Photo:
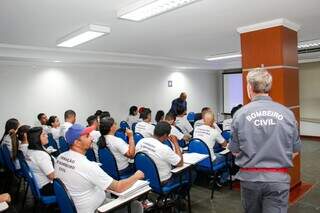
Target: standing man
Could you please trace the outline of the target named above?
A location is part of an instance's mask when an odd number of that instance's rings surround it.
[[[182,92],[179,97],[179,98],[174,99],[172,102],[171,109],[170,107],[170,112],[174,113],[175,117],[177,114],[177,109],[180,108],[184,109],[184,111],[187,111],[187,104],[186,100],[187,98],[187,94],[184,92]]]
[[[276,212],[283,213],[287,212],[290,183],[290,177],[288,174],[288,169],[293,166],[292,159],[300,151],[301,146],[297,124],[293,113],[286,107],[278,103],[274,102],[268,94],[272,85],[272,77],[266,69],[257,69],[249,72],[247,76],[247,91],[251,102],[239,110],[235,115],[231,125],[232,139],[230,143],[229,148],[236,157],[235,162],[241,168],[236,178],[241,181],[241,192],[242,204],[246,213],[272,213]]]

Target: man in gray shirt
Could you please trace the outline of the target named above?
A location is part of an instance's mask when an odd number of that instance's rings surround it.
[[[288,174],[288,168],[293,167],[292,158],[300,151],[301,146],[297,124],[293,113],[286,107],[278,103],[274,102],[268,94],[272,85],[272,77],[266,69],[256,69],[249,72],[247,76],[247,91],[251,102],[239,110],[235,115],[231,127],[232,139],[228,147],[236,157],[235,162],[241,168],[236,177],[241,181],[241,194],[242,204],[246,213],[273,213],[277,212],[282,213],[287,212],[290,183],[290,177]]]

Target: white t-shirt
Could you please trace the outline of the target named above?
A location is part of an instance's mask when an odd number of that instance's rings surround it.
[[[103,203],[106,197],[105,191],[111,184],[113,180],[110,176],[103,171],[96,162],[92,162],[87,159],[86,156],[74,151],[70,150],[59,155],[57,161],[55,165],[55,169],[56,175],[65,185],[71,197],[74,202],[76,209],[78,213],[94,213],[97,208]]]
[[[129,115],[126,120],[130,128],[132,127],[132,124],[137,122],[141,121],[141,118],[140,120],[138,115],[134,116],[133,115]]]
[[[45,185],[52,181],[46,176],[50,174],[55,171],[54,170],[52,162],[50,157],[49,154],[43,151],[37,150],[31,150],[29,148],[25,157],[26,161],[28,165],[32,171],[39,186],[41,188]]]
[[[201,120],[197,120],[194,124],[194,128],[198,127],[205,124],[204,123],[203,119],[202,118]],[[213,125],[216,130],[220,133],[222,132],[220,128],[217,124],[218,123],[214,122]]]
[[[90,136],[92,137],[92,146],[95,156],[97,162],[99,162],[99,158],[98,151],[99,149],[98,144],[97,144],[101,135],[102,134],[98,131],[94,130],[90,132]]]
[[[171,130],[170,135],[173,135],[177,137],[178,139],[179,140],[183,139],[184,135],[183,133],[178,130],[175,126],[171,125]]]
[[[69,122],[66,122],[61,126],[62,136],[64,136],[64,138],[67,131],[73,124]]]
[[[153,136],[154,130],[155,127],[151,124],[143,121],[139,122],[138,122],[135,127],[135,132],[142,134],[142,135],[144,138],[151,137]]]
[[[189,121],[187,120],[187,116],[182,116],[184,117],[176,117],[176,126],[180,128],[183,134],[185,134],[189,133],[193,131],[193,128]]]
[[[224,139],[219,137],[220,133],[215,129],[209,126],[205,125],[201,125],[201,126],[195,128],[193,136],[193,138],[197,138],[202,140],[202,141],[206,143],[210,151],[212,160],[213,162],[216,158],[213,148],[215,144],[215,142],[222,143],[225,141]]]
[[[64,135],[62,131],[62,128],[61,127],[55,128],[52,127],[50,130],[51,133],[54,139],[57,143],[58,144],[59,139],[61,136],[65,136]]]
[[[111,152],[112,152],[116,160],[118,170],[122,170],[128,167],[129,165],[129,157],[128,159],[125,155],[125,153],[127,153],[129,149],[129,145],[124,141],[120,138],[116,137],[113,135],[105,135],[107,146]]]
[[[25,157],[27,155],[28,147],[29,144],[28,143],[22,144],[20,141],[19,148],[19,149],[23,154]]]
[[[231,130],[231,128],[232,118],[228,118],[230,119],[223,120],[223,130]]]
[[[158,170],[161,182],[166,180],[170,178],[172,176],[171,172],[172,166],[173,166],[177,165],[180,161],[181,160],[180,156],[175,153],[170,147],[162,143],[156,139],[154,138],[144,138],[139,141],[139,142],[136,147],[136,153],[138,152],[142,152],[147,154],[155,163]]]
[[[42,127],[44,132],[48,134],[49,132],[50,134],[50,128],[51,130],[50,126],[46,125],[41,125],[41,127]]]

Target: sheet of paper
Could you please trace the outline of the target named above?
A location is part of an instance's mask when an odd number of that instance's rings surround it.
[[[202,154],[196,153],[184,153],[183,155],[183,159],[185,163],[191,164],[195,164],[203,160],[209,156],[209,155]]]
[[[130,188],[125,191],[120,193],[109,190],[111,191],[109,192],[117,196],[122,197],[126,197],[131,195],[143,188],[147,186],[149,186],[149,182],[147,181],[141,180],[139,180],[133,184]]]

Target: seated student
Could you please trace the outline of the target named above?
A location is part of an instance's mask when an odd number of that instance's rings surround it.
[[[61,126],[62,136],[65,136],[65,134],[70,127],[76,122],[76,113],[72,110],[69,110],[65,111],[64,115],[65,123]]]
[[[175,127],[175,119],[176,119],[174,114],[172,112],[168,112],[165,117],[165,121],[169,123],[171,126],[171,130],[170,135],[172,135],[176,137],[177,137],[178,140],[181,140],[182,139],[187,142],[190,140],[191,136],[190,134],[184,134],[179,130]]]
[[[37,117],[39,122],[40,122],[40,124],[43,129],[46,133],[49,133],[49,129],[50,129],[48,125],[48,118],[46,114],[44,113],[39,113]]]
[[[189,121],[187,119],[186,110],[184,108],[178,107],[176,111],[177,112],[176,121],[175,120],[176,125],[182,132],[182,133],[186,135],[187,134],[191,136],[191,132],[193,131],[193,128]]]
[[[103,118],[100,122],[100,131],[102,136],[99,141],[99,148],[101,148],[108,147],[109,149],[113,154],[115,158],[120,175],[129,174],[133,174],[134,170],[132,166],[129,163],[129,159],[130,159],[134,158],[135,154],[135,143],[133,138],[133,134],[132,130],[128,129],[126,129],[126,135],[128,136],[129,140],[129,144],[128,144],[122,139],[115,136],[114,135],[117,130],[117,126],[113,118]]]
[[[40,189],[41,195],[52,195],[54,194],[52,181],[55,177],[54,172],[54,159],[50,155],[50,154],[45,151],[44,145],[48,144],[48,137],[42,127],[33,127],[28,131],[27,135],[27,139],[29,143],[27,153],[25,157],[27,163],[30,168],[33,172],[36,180]]]
[[[140,114],[140,119],[141,117],[142,121],[138,122],[135,127],[135,131],[136,133],[140,133],[143,137],[152,137],[154,129],[154,127],[151,123],[151,110],[148,108],[144,108],[144,109]]]
[[[102,113],[102,110],[96,110],[95,114],[94,114],[97,118],[98,122],[100,122],[100,117]]]
[[[106,190],[112,190],[118,192],[123,192],[133,185],[136,181],[144,178],[144,174],[140,171],[138,171],[132,176],[124,180],[118,181],[114,180],[100,168],[97,163],[89,161],[84,155],[90,147],[92,142],[90,135],[92,128],[85,128],[78,124],[76,124],[69,128],[66,134],[66,140],[70,147],[70,150],[59,155],[56,164],[55,169],[57,177],[64,183],[74,203],[78,213],[94,213],[98,207],[102,205],[107,201],[111,201],[106,196]],[[142,206],[139,202],[135,201],[131,203],[131,212],[143,212]],[[124,207],[124,211],[125,213],[128,207]]]
[[[216,141],[224,147],[226,147],[227,143],[225,140],[214,126],[214,116],[212,112],[208,111],[204,114],[203,118],[204,124],[195,128],[193,136],[193,138],[197,138],[202,140],[202,141],[206,143],[210,151],[211,156],[211,160],[214,162],[216,160],[216,156],[213,149]]]
[[[159,122],[164,120],[164,115],[165,117],[164,111],[160,110],[158,111],[157,112],[155,118],[156,124],[159,123]]]
[[[62,130],[60,126],[60,122],[57,116],[50,116],[48,121],[48,125],[52,128],[50,128],[50,132],[52,135],[54,139],[57,143],[58,149],[59,147],[59,138],[65,135],[62,132]]]
[[[100,120],[101,119],[105,117],[108,117],[106,118],[111,117],[110,113],[107,111],[103,111],[100,116]]]
[[[170,179],[172,175],[171,170],[173,165],[178,167],[183,165],[183,157],[179,147],[179,145],[176,137],[170,135],[171,129],[170,124],[164,121],[160,121],[156,126],[154,130],[154,137],[144,138],[140,140],[136,147],[136,152],[142,152],[147,154],[155,163],[159,173],[161,183],[166,183],[170,182]],[[174,146],[174,151],[168,146],[162,143],[169,138]]]
[[[91,127],[93,129],[90,134],[93,144],[92,142],[92,147],[95,154],[96,160],[98,162],[99,162],[98,153],[98,143],[100,136],[101,138],[101,133],[99,131],[99,124],[97,116],[93,115],[87,118],[88,127]]]
[[[231,129],[231,125],[233,118],[234,114],[244,105],[240,104],[236,106],[231,109],[231,118],[227,119],[226,118],[223,122],[223,130],[229,130]]]
[[[17,119],[13,118],[12,118],[8,120],[7,121],[5,125],[5,130],[2,138],[0,142],[0,144],[5,144],[7,147],[10,153],[10,155],[16,167],[16,169],[20,169],[20,165],[18,159],[17,160],[18,145],[19,143],[17,137],[16,132],[19,126],[19,122]]]
[[[19,127],[17,133],[17,137],[19,141],[19,145],[18,150],[22,152],[25,157],[28,149],[29,142],[28,144],[27,136],[27,133],[31,127],[27,125],[23,125]]]
[[[194,123],[194,128],[195,128],[204,124],[203,117],[206,112],[212,112],[212,109],[208,107],[204,107],[203,109],[202,107],[201,113],[202,119],[198,120]],[[220,128],[219,127],[215,121],[213,125],[216,130],[218,130],[219,134],[220,133],[222,132]]]
[[[139,119],[138,109],[137,106],[131,106],[129,110],[129,114],[127,118],[126,117],[126,122],[127,122],[130,128],[131,128],[133,123],[136,123],[142,120]]]

